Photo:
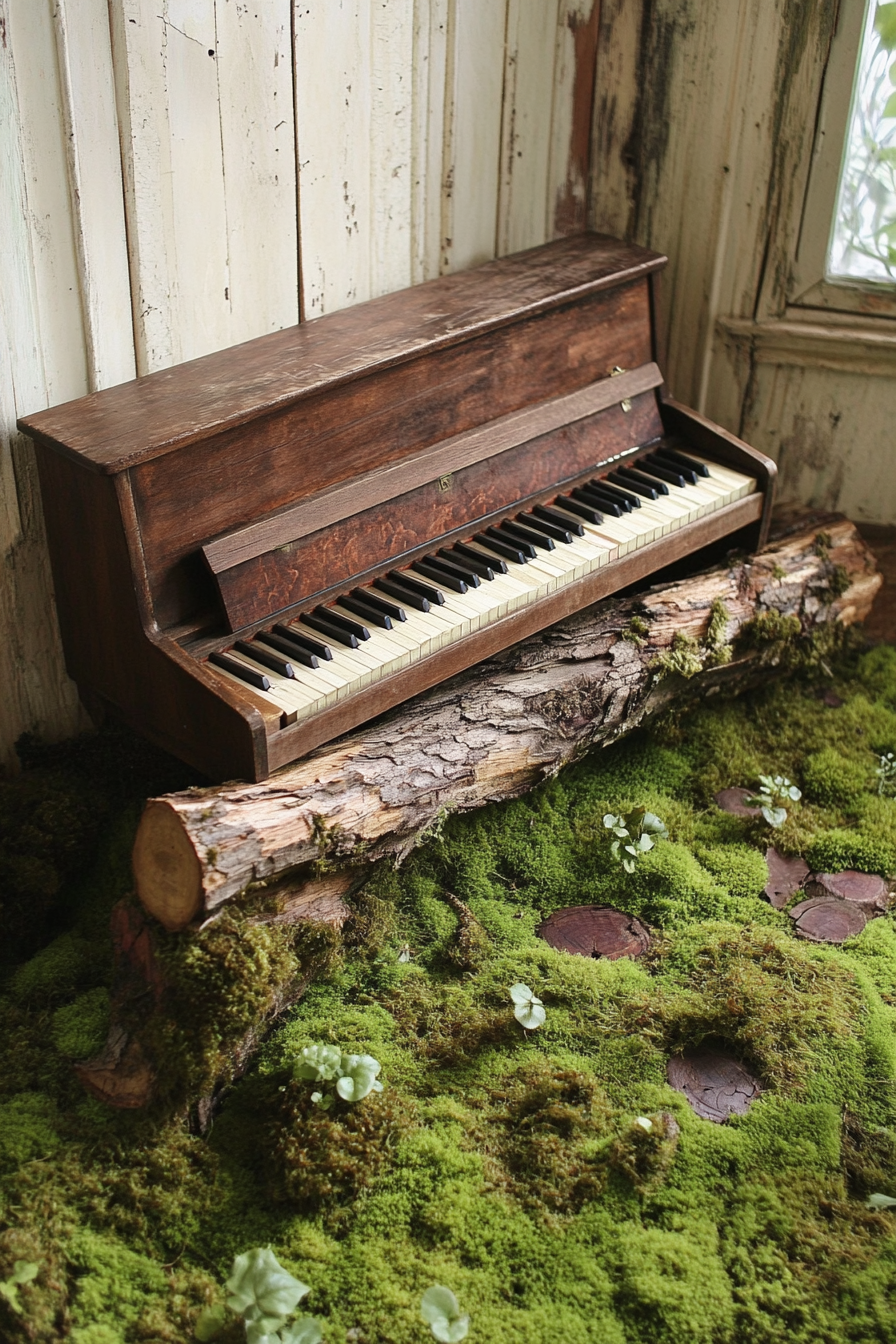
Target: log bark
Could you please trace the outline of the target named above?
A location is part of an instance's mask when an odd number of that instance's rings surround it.
[[[803,637],[830,623],[848,624],[864,619],[881,582],[870,553],[852,524],[835,518],[777,541],[760,554],[631,596],[606,600],[508,650],[258,784],[232,784],[149,800],[140,825],[133,855],[137,892],[146,909],[171,931],[197,925],[256,884],[294,873],[312,895],[316,864],[361,868],[386,855],[399,860],[447,813],[521,795],[592,746],[608,744],[675,703],[685,704],[724,690],[736,692],[774,674],[783,646],[779,640],[736,643],[748,623],[770,614],[797,618]]]

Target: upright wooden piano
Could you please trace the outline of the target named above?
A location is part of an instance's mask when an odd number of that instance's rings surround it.
[[[772,461],[665,394],[656,352],[655,280],[666,258],[601,235],[569,238],[356,306],[19,420],[36,445],[59,615],[68,669],[88,705],[102,705],[212,778],[260,778],[365,720],[576,610],[724,537],[751,549],[763,542],[776,470]]]

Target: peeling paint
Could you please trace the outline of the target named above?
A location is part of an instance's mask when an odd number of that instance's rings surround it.
[[[554,213],[554,235],[562,236],[581,231],[585,226],[587,215],[587,186],[590,164],[598,37],[600,28],[601,0],[593,0],[586,15],[583,9],[571,9],[567,16],[567,24],[573,35],[575,71],[573,86],[572,127],[569,146],[567,178],[556,199]]]

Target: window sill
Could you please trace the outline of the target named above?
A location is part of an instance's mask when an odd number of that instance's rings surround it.
[[[790,310],[784,318],[761,321],[730,317],[717,318],[716,328],[721,337],[742,350],[748,348],[753,362],[783,366],[811,367],[867,376],[896,378],[896,322],[888,319],[864,320],[851,319],[842,314],[812,313],[810,321]]]

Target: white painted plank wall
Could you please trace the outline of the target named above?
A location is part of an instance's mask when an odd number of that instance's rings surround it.
[[[145,373],[225,347],[298,321],[298,266],[290,0],[267,0],[266,5],[246,6],[234,0],[115,0],[110,9],[125,179],[133,309],[139,371]]]

